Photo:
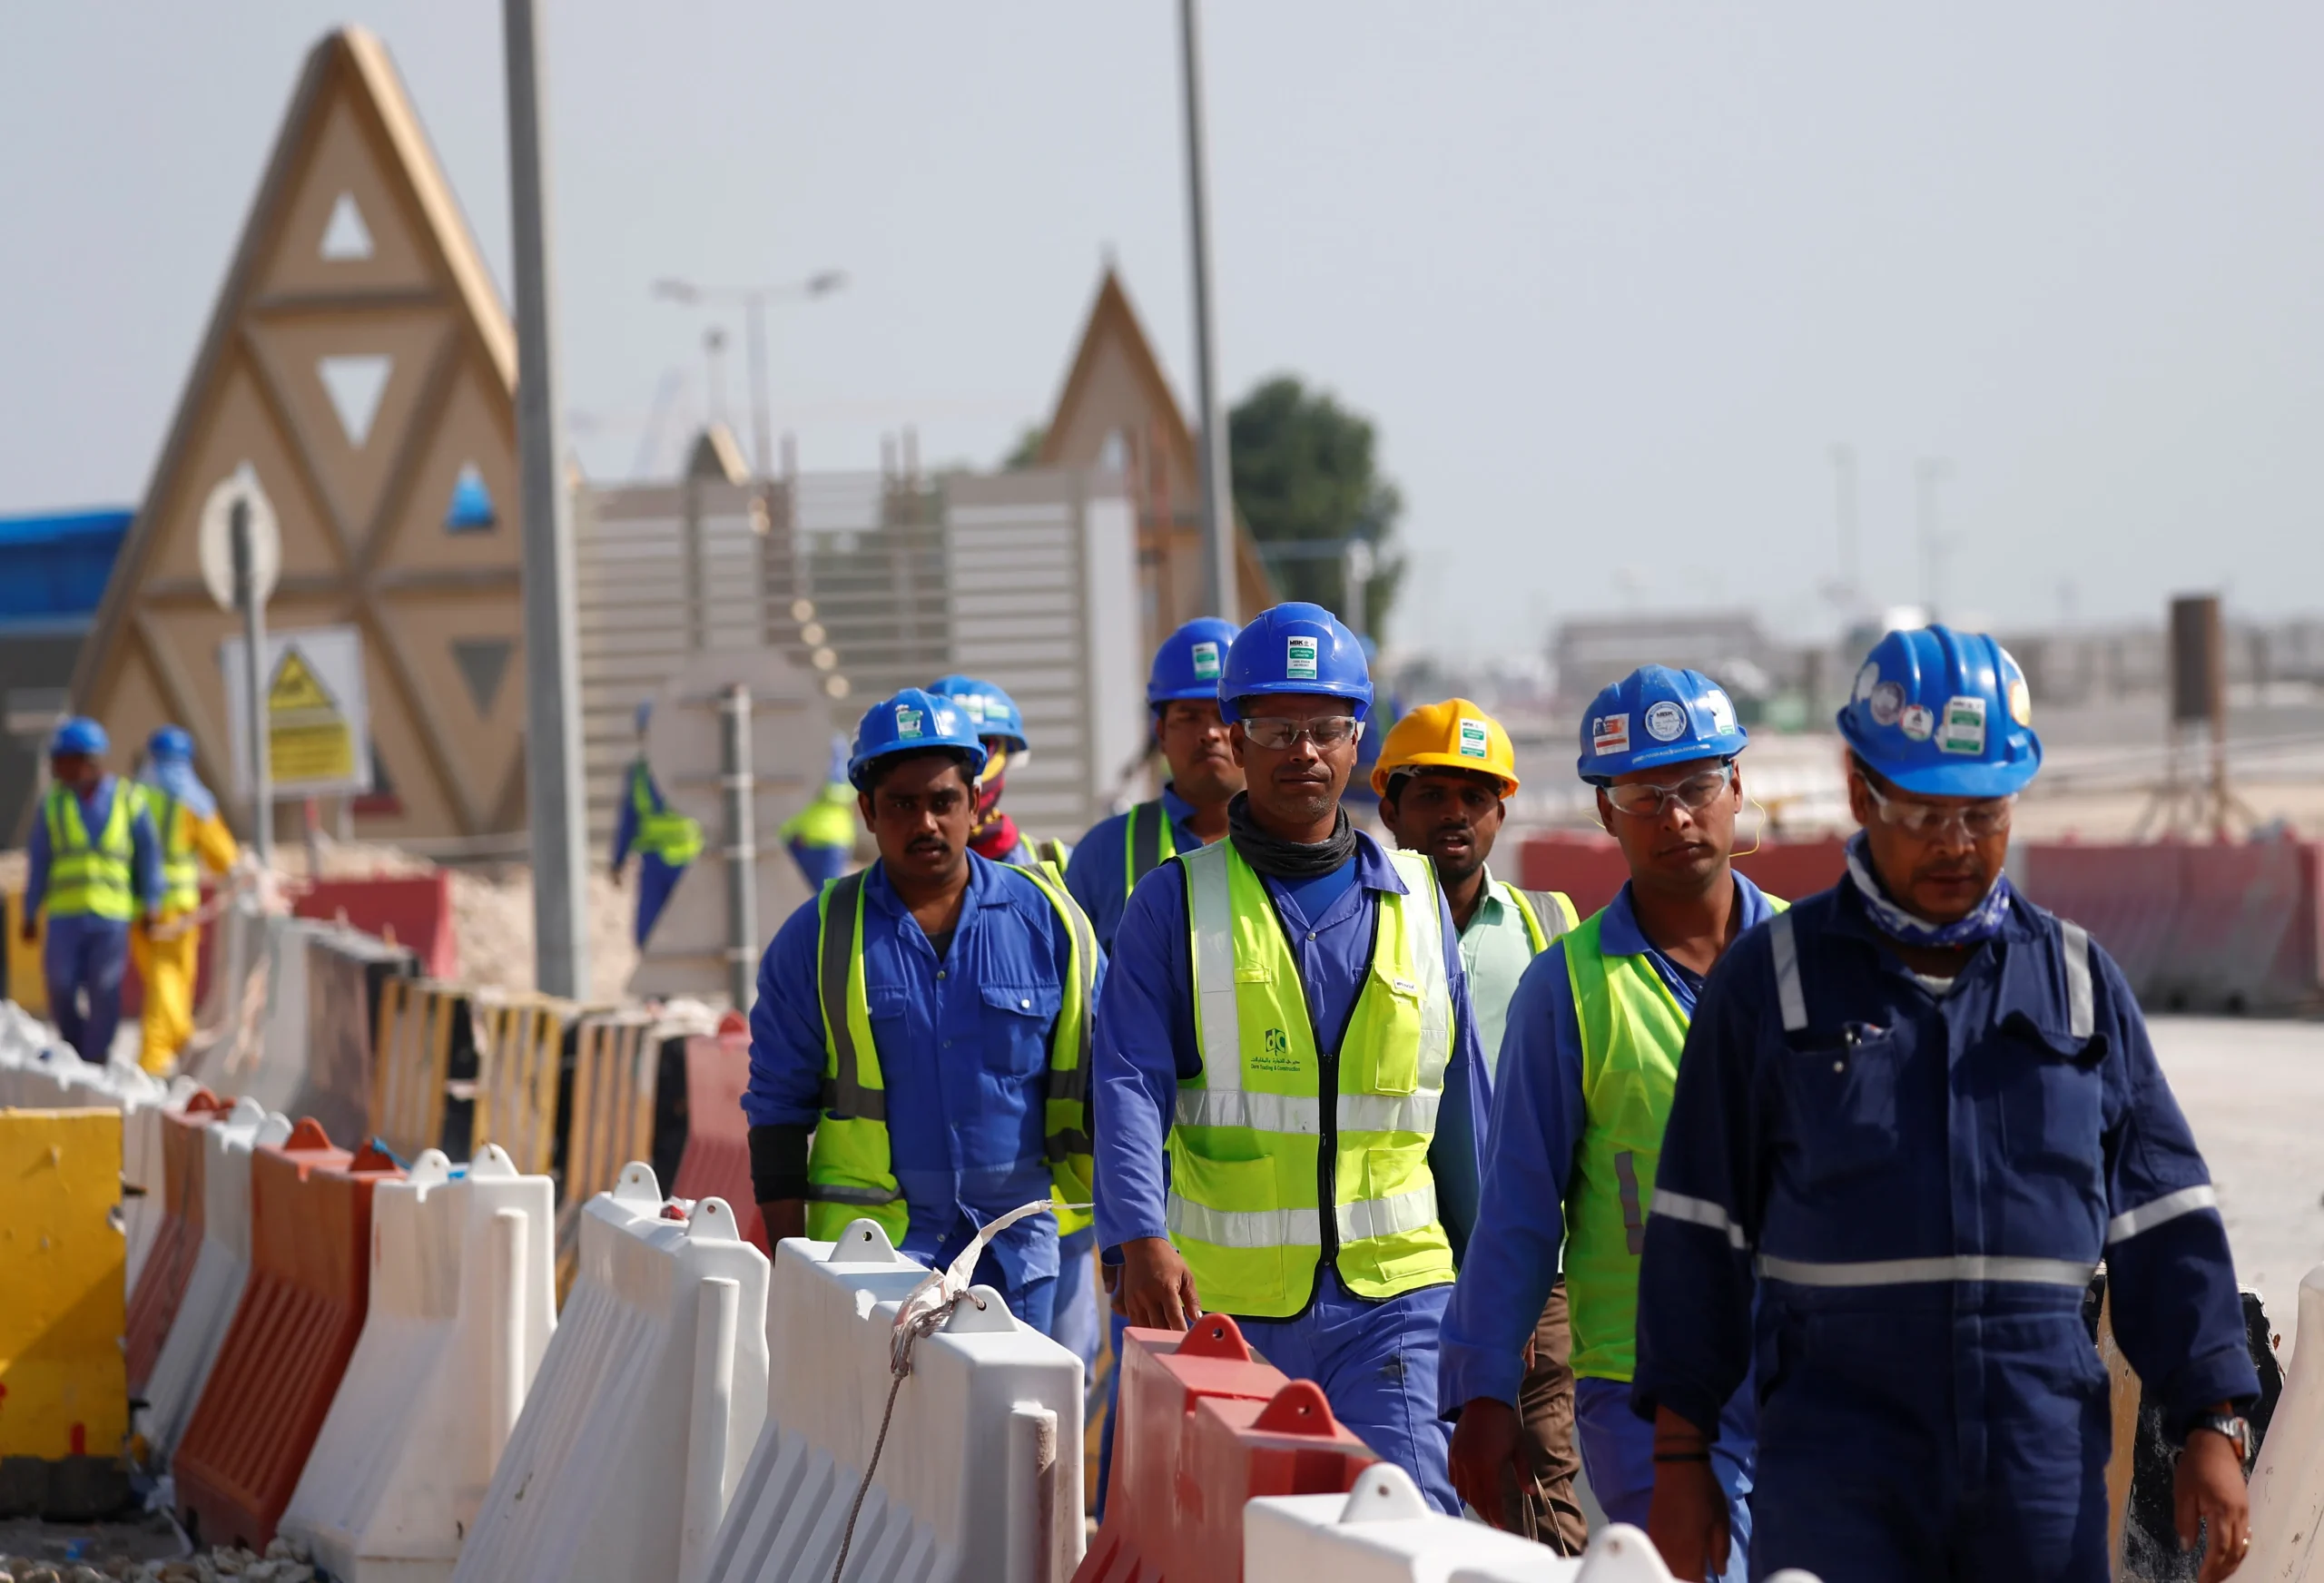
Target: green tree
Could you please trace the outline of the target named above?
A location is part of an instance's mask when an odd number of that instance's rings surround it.
[[[1348,587],[1344,556],[1280,553],[1359,538],[1371,545],[1374,564],[1367,588],[1362,629],[1382,642],[1406,565],[1391,546],[1403,503],[1399,489],[1376,468],[1376,434],[1371,420],[1344,407],[1327,391],[1308,388],[1295,376],[1279,375],[1262,382],[1232,408],[1228,418],[1234,497],[1283,596],[1321,604],[1347,620]]]
[[[1001,462],[1003,471],[1027,470],[1036,466],[1047,435],[1047,426],[1038,423],[1029,423],[1024,427],[1013,447]]]

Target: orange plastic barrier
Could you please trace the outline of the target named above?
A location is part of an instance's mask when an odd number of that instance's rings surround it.
[[[1379,1460],[1360,1440],[1335,1421],[1319,1384],[1297,1379],[1265,1403],[1230,1398],[1207,1398],[1197,1401],[1188,1423],[1176,1485],[1172,1578],[1226,1580],[1241,1577],[1244,1550],[1244,1507],[1254,1497],[1344,1493],[1352,1489],[1363,1469]]]
[[[746,1030],[689,1037],[685,1043],[686,1141],[671,1194],[682,1200],[717,1196],[734,1205],[745,1239],[773,1256],[752,1185],[747,1126],[740,1104],[749,1078],[749,1037]]]
[[[133,1398],[143,1392],[178,1312],[202,1245],[203,1230],[203,1129],[230,1106],[205,1088],[196,1088],[181,1111],[166,1112],[161,1117],[162,1153],[160,1190],[163,1197],[159,1225],[128,1306],[125,1344],[128,1388]]]
[[[1280,1371],[1254,1355],[1231,1317],[1210,1313],[1185,1332],[1132,1327],[1125,1332],[1115,1445],[1106,1521],[1074,1575],[1074,1583],[1157,1583],[1167,1576],[1195,1583],[1206,1576],[1175,1565],[1182,1460],[1196,1404],[1211,1399],[1251,1402],[1254,1413],[1291,1383]],[[1240,1573],[1239,1505],[1235,1558],[1229,1576]]]
[[[1630,876],[1619,847],[1609,835],[1555,831],[1533,835],[1524,841],[1519,857],[1520,883],[1528,888],[1565,891],[1584,918],[1610,902]],[[1733,866],[1771,894],[1793,901],[1836,885],[1845,872],[1844,842],[1836,836],[1815,841],[1764,842],[1757,851],[1738,854]]]
[[[367,1312],[372,1188],[402,1175],[386,1155],[368,1146],[356,1155],[332,1146],[319,1123],[304,1117],[281,1146],[260,1146],[251,1161],[252,1263],[244,1293],[172,1464],[179,1501],[188,1529],[202,1545],[239,1545],[261,1550],[272,1539],[358,1341]]]

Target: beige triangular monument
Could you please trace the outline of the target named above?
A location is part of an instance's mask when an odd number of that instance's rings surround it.
[[[170,720],[193,733],[203,774],[222,792],[233,784],[218,644],[240,624],[212,605],[199,575],[200,509],[212,485],[248,461],[281,521],[282,576],[267,615],[274,632],[352,623],[362,634],[371,733],[393,796],[365,809],[358,829],[372,838],[446,839],[497,833],[521,816],[522,642],[512,328],[384,45],[351,26],[326,35],[309,55],[191,375],[74,676],[74,700],[127,745]],[[447,514],[463,479],[489,509]],[[478,654],[500,654],[490,687],[478,687]],[[239,829],[248,811],[225,799]]]

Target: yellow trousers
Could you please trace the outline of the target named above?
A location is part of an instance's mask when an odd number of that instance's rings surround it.
[[[199,927],[190,925],[173,939],[153,939],[143,928],[133,928],[130,937],[131,958],[143,980],[143,1043],[140,1062],[145,1071],[159,1076],[169,1072],[193,1032],[193,1000],[198,961]]]

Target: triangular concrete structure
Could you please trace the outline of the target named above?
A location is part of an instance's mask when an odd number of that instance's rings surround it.
[[[200,507],[212,485],[245,461],[255,468],[281,521],[283,574],[267,616],[275,632],[351,623],[362,633],[372,739],[397,795],[360,811],[363,835],[423,841],[505,832],[521,821],[522,665],[512,328],[383,44],[360,28],[325,36],[309,55],[192,370],[74,681],[74,702],[127,742],[172,720],[193,733],[204,774],[218,787],[232,785],[218,643],[240,624],[211,603],[200,578],[196,546]],[[487,505],[454,524],[446,509],[460,492]],[[507,655],[487,686],[478,656]]]

